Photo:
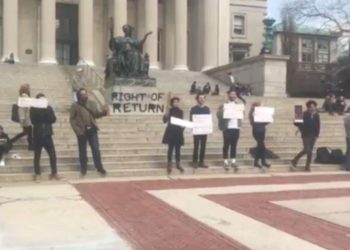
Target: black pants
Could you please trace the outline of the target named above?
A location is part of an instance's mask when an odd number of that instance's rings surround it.
[[[56,176],[57,172],[57,162],[55,148],[53,140],[51,136],[45,136],[47,137],[39,138],[34,138],[34,170],[36,175],[40,175],[41,174],[40,163],[41,153],[43,148],[44,148],[49,156],[50,162],[51,174]]]
[[[200,147],[199,162],[202,163],[204,162],[206,146],[207,139],[207,135],[195,135],[193,136],[194,142],[193,159],[193,163],[198,163],[198,157],[199,145]]]
[[[87,165],[88,161],[87,156],[87,141],[89,144],[92,152],[94,164],[96,169],[100,172],[104,171],[101,159],[101,155],[100,153],[98,135],[97,131],[91,131],[82,136],[78,136],[79,156],[81,169],[80,170],[82,174],[86,174],[87,170]]]
[[[255,161],[258,161],[260,159],[263,161],[261,162],[265,162],[266,158],[265,153],[266,153],[265,140],[265,131],[254,131],[253,129],[253,136],[257,143],[255,159]]]
[[[169,163],[172,162],[173,151],[175,150],[175,156],[176,162],[180,162],[181,154],[181,146],[182,145],[178,144],[169,143],[168,147],[168,151],[167,158]]]
[[[240,130],[238,129],[228,129],[223,131],[223,138],[224,142],[223,151],[223,157],[224,159],[228,159],[229,157],[228,152],[230,148],[230,158],[235,159],[236,159],[237,151],[237,145],[239,138],[240,134]]]
[[[32,128],[32,126],[27,126],[29,127],[23,127],[23,131],[22,132],[18,134],[10,140],[11,144],[15,143],[17,141],[21,138],[25,136],[27,136],[28,145],[31,146],[33,145]]]
[[[305,154],[307,155],[306,168],[309,168],[312,160],[312,154],[316,139],[315,137],[305,137],[307,138],[302,138],[303,142],[303,150],[297,154],[293,161],[296,165],[302,156],[303,157]]]

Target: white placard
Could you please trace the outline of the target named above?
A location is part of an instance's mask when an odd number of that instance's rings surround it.
[[[272,107],[255,107],[254,112],[254,122],[259,123],[273,123],[274,121],[274,117],[275,109]]]
[[[226,119],[239,119],[243,120],[244,118],[244,110],[245,108],[243,104],[230,103],[226,103],[225,105],[224,103],[224,111],[223,118]]]
[[[207,135],[213,133],[213,126],[212,115],[210,114],[206,115],[193,115],[192,120],[193,118],[193,135]]]
[[[185,120],[174,117],[172,117],[170,118],[170,122],[173,126],[174,125],[187,128],[193,128],[194,126],[192,122]]]
[[[37,108],[47,108],[48,104],[48,100],[45,98],[39,98],[39,99],[27,97],[19,97],[18,100],[17,105],[22,108],[28,108],[32,107]]]

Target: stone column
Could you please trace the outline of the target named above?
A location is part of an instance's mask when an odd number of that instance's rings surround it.
[[[114,22],[114,35],[115,37],[120,36],[124,36],[124,34],[122,28],[123,25],[127,24],[127,0],[114,0],[113,14]]]
[[[148,53],[150,57],[150,68],[153,69],[159,69],[158,58],[158,0],[146,0],[145,3],[145,32],[149,32],[152,31],[152,33],[148,38],[145,44],[144,45],[144,53]]]
[[[219,21],[218,42],[218,66],[225,65],[229,63],[229,53],[230,31],[230,0],[219,0]]]
[[[87,64],[93,67],[94,63],[93,58],[94,53],[93,47],[94,43],[93,42],[94,38],[93,33],[94,22],[93,11],[93,0],[80,0],[79,3],[79,55],[80,59],[78,64]]]
[[[41,56],[40,63],[57,64],[56,55],[56,17],[56,0],[42,0],[41,3]]]
[[[145,18],[145,0],[138,0],[137,3],[137,21],[136,19],[137,24],[136,29],[137,33],[137,37],[140,38],[145,34],[145,30],[144,32],[145,26],[144,22]]]
[[[3,60],[4,60],[9,57],[9,56],[13,52],[15,61],[18,61],[19,46],[18,41],[18,0],[3,0]]]
[[[203,0],[204,4],[204,11],[203,20],[204,24],[203,51],[203,64],[202,71],[208,70],[217,66],[218,64],[218,0]]]
[[[175,65],[174,70],[188,70],[187,61],[187,48],[188,42],[187,35],[188,15],[188,11],[187,0],[175,0],[175,56]]]

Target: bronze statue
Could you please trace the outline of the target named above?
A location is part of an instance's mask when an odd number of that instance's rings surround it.
[[[106,71],[109,75],[113,74],[115,77],[128,78],[148,78],[149,64],[149,57],[147,53],[143,57],[143,46],[148,36],[152,34],[152,32],[148,32],[143,38],[142,40],[132,37],[132,35],[134,28],[130,25],[124,25],[123,27],[124,37],[117,37],[113,38],[113,32],[111,32],[111,37],[109,45],[110,48],[113,52],[112,58],[109,59],[107,64]]]

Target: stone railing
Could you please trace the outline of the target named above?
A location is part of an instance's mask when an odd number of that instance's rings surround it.
[[[203,72],[208,75],[225,83],[230,84],[230,79],[228,75],[230,71],[237,81],[244,85],[249,85],[252,89],[253,95],[260,96],[277,96],[279,97],[287,95],[286,91],[287,79],[287,63],[290,57],[286,56],[262,55],[260,56],[252,57],[237,63],[222,66]]]

